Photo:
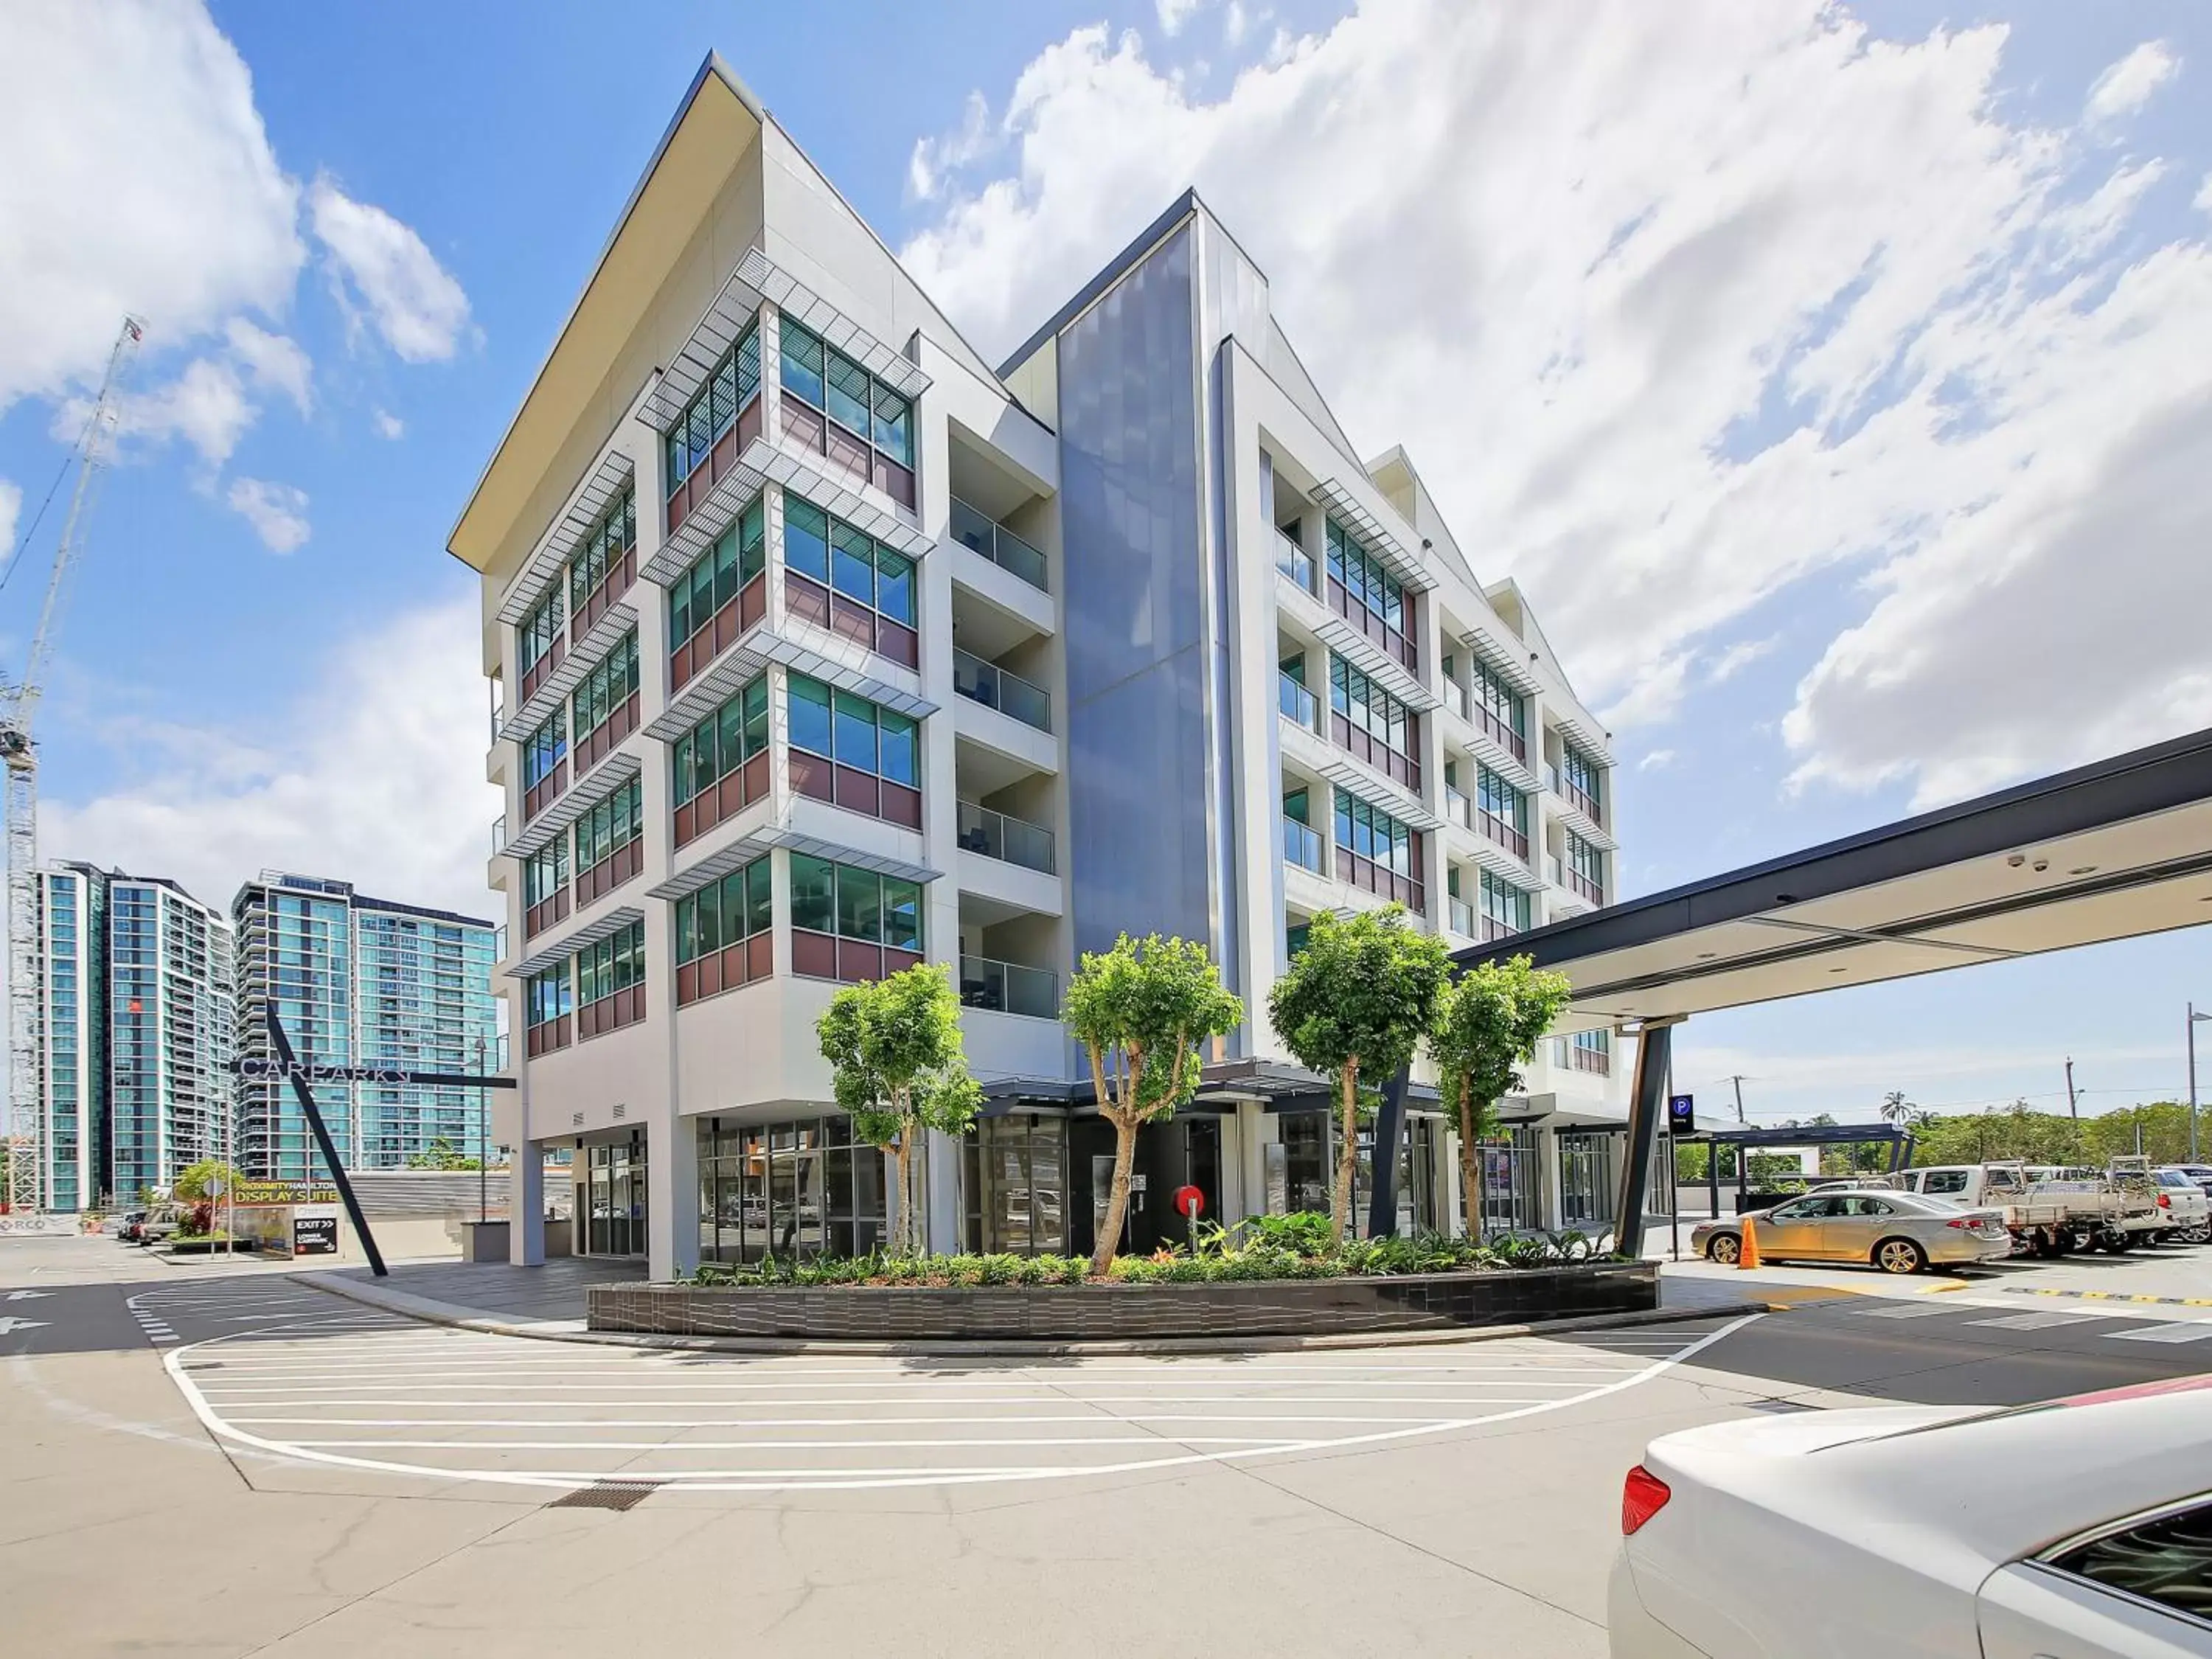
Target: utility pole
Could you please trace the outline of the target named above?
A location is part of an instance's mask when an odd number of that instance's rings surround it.
[[[1735,1108],[1740,1127],[1744,1126],[1747,1122],[1741,1085],[1745,1078],[1742,1074],[1732,1074],[1729,1079],[1734,1086]]]
[[[2075,1123],[2079,1125],[2078,1098],[2073,1075],[2073,1062],[2069,1056],[2064,1061],[2066,1085],[2069,1104],[2069,1115]]]
[[[2198,1100],[2195,1055],[2194,1033],[2196,1024],[2212,1018],[2212,1015],[2197,1012],[2192,1002],[2188,1004],[2186,1025],[2190,1109],[2189,1123],[2189,1157],[2192,1165],[2199,1161]]]

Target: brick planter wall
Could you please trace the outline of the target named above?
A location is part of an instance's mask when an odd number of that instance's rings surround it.
[[[1653,1309],[1659,1302],[1656,1264],[1626,1261],[1538,1269],[1255,1283],[950,1288],[827,1287],[818,1288],[697,1287],[678,1284],[593,1285],[588,1291],[588,1327],[594,1331],[799,1340],[950,1343],[976,1340],[1125,1341],[1358,1334],[1479,1326]]]

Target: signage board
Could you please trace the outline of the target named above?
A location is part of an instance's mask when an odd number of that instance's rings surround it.
[[[238,1205],[266,1205],[295,1204],[336,1205],[340,1196],[335,1185],[321,1182],[240,1179],[235,1184],[234,1200]]]
[[[1668,1128],[1670,1134],[1688,1135],[1697,1133],[1693,1096],[1687,1094],[1670,1096],[1668,1110]]]
[[[337,1254],[338,1249],[338,1218],[334,1211],[325,1212],[303,1206],[295,1210],[291,1218],[292,1254],[296,1256]]]

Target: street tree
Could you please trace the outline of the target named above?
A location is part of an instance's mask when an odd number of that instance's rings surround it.
[[[945,966],[922,963],[886,977],[842,988],[816,1024],[820,1050],[833,1069],[833,1096],[840,1109],[852,1116],[857,1135],[894,1158],[896,1221],[891,1245],[900,1255],[921,1255],[924,1244],[920,1161],[914,1156],[927,1129],[957,1136],[972,1123],[980,1105],[980,1091],[968,1071],[958,1019],[959,1004]]]
[[[1880,1108],[1881,1115],[1893,1126],[1903,1127],[1918,1121],[1919,1108],[1906,1098],[1902,1091],[1893,1090],[1886,1094]]]
[[[1276,1032],[1302,1065],[1334,1079],[1341,1121],[1331,1208],[1332,1235],[1340,1243],[1349,1230],[1361,1076],[1380,1084],[1410,1062],[1416,1047],[1431,1029],[1451,969],[1443,939],[1411,927],[1403,908],[1395,904],[1342,919],[1325,911],[1314,915],[1306,945],[1271,991],[1268,1007]]]
[[[1197,1091],[1205,1040],[1232,1032],[1246,1018],[1243,1001],[1222,985],[1217,968],[1200,943],[1154,933],[1138,942],[1124,933],[1106,953],[1085,953],[1069,988],[1061,1015],[1066,1027],[1087,1050],[1099,1109],[1115,1131],[1115,1158],[1109,1200],[1095,1244],[1090,1271],[1097,1277],[1108,1273],[1126,1221],[1132,1166],[1139,1127],[1168,1118]]]
[[[1536,1048],[1571,997],[1571,984],[1564,974],[1534,969],[1527,956],[1516,956],[1504,963],[1486,963],[1470,969],[1445,989],[1426,1040],[1444,1102],[1457,1111],[1464,1210],[1469,1233],[1479,1233],[1480,1213],[1480,1141],[1489,1133],[1497,1102],[1523,1085],[1519,1067],[1534,1058]]]

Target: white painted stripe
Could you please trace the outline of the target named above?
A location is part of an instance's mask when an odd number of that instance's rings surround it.
[[[576,1364],[561,1360],[519,1360],[496,1366],[428,1366],[419,1361],[396,1361],[388,1365],[327,1368],[213,1360],[187,1368],[194,1371],[247,1376],[272,1382],[286,1378],[364,1377],[381,1372],[400,1380],[411,1376],[505,1378],[530,1370],[550,1370],[562,1376],[622,1377],[645,1371],[708,1378],[718,1372],[763,1377],[759,1386],[790,1386],[802,1381],[821,1380],[823,1387],[857,1387],[879,1381],[923,1383],[942,1381],[946,1373],[901,1371],[893,1364],[799,1370],[761,1367],[744,1363],[707,1367],[669,1363],[656,1355],[641,1355],[635,1361]],[[1413,1379],[1484,1376],[1558,1375],[1578,1377],[1626,1376],[1641,1368],[1634,1365],[1518,1364],[1330,1367],[1305,1369],[1248,1364],[1202,1367],[1164,1363],[1152,1367],[1082,1366],[1084,1376],[1206,1381],[1212,1371],[1224,1380],[1244,1380],[1257,1376],[1272,1380],[1362,1382],[1378,1378]],[[995,1374],[1008,1378],[1064,1376],[1059,1366],[1008,1364]],[[959,1372],[965,1382],[990,1382],[974,1367],[963,1366]],[[848,1376],[869,1380],[859,1382],[822,1380]]]
[[[1590,1379],[1533,1374],[1523,1377],[1372,1378],[1325,1382],[1248,1377],[1173,1377],[1171,1385],[1178,1389],[1211,1388],[1243,1391],[1267,1387],[1304,1393],[1340,1391],[1571,1386]],[[750,1394],[792,1389],[789,1381],[722,1382],[632,1378],[596,1382],[561,1379],[514,1382],[514,1393],[547,1394],[649,1390],[686,1394],[709,1393],[743,1397]],[[250,1378],[202,1384],[207,1393],[307,1396],[346,1393],[370,1386],[366,1379],[335,1382],[270,1383]],[[839,1398],[859,1392],[917,1393],[932,1391],[931,1384],[913,1381],[818,1382],[813,1391]],[[1004,1390],[1009,1394],[1039,1391],[1066,1392],[1043,1378],[987,1379],[961,1377],[957,1386],[971,1390]],[[482,1377],[451,1381],[416,1378],[380,1379],[374,1386],[389,1390],[481,1389],[488,1385]],[[1132,1387],[1132,1383],[1104,1381],[1103,1387]]]
[[[915,1416],[860,1419],[835,1417],[807,1418],[604,1419],[583,1420],[554,1419],[237,1417],[230,1422],[300,1426],[380,1428],[431,1427],[608,1429],[719,1427],[735,1428],[842,1427],[858,1428],[959,1425],[969,1426],[1018,1424],[1127,1422],[1392,1424],[1424,1423],[1436,1420],[1428,1414],[1352,1414],[1308,1413],[1087,1413],[984,1417]],[[1492,1400],[1480,1404],[1541,1405],[1565,1401]],[[505,1443],[489,1441],[481,1443],[493,1448]]]
[[[1948,1304],[1928,1305],[1911,1303],[1900,1303],[1895,1305],[1880,1308],[1851,1310],[1859,1316],[1872,1318],[1914,1318],[1943,1314],[1954,1310]]]
[[[2000,1317],[1967,1321],[1970,1326],[2027,1330],[2036,1330],[2091,1322],[2094,1316],[2079,1314],[2039,1311]]]
[[[227,1408],[275,1407],[291,1409],[383,1407],[415,1408],[491,1409],[526,1406],[540,1409],[681,1411],[721,1404],[746,1408],[836,1406],[839,1409],[893,1408],[919,1401],[941,1406],[964,1405],[981,1407],[1067,1403],[1101,1407],[1157,1404],[1481,1407],[1505,1398],[1545,1399],[1573,1396],[1542,1393],[1523,1396],[1471,1395],[1206,1395],[1139,1394],[1108,1396],[1041,1389],[1031,1395],[989,1397],[918,1395],[908,1401],[827,1401],[800,1395],[740,1401],[623,1400],[563,1402],[506,1398],[469,1400],[372,1396],[328,1401],[241,1398],[210,1399]]]
[[[681,1441],[505,1441],[492,1443],[473,1440],[300,1440],[291,1443],[300,1446],[358,1449],[623,1450],[667,1452],[707,1449],[790,1450],[920,1449],[943,1449],[966,1447],[1131,1445],[1161,1445],[1164,1437],[1176,1443],[1267,1446],[1285,1443],[1284,1437],[1134,1434],[1097,1437],[1030,1437],[886,1439]]]
[[[2183,1322],[2130,1331],[2114,1331],[2103,1334],[2112,1340],[2174,1344],[2203,1340],[2212,1338],[2212,1322]]]

